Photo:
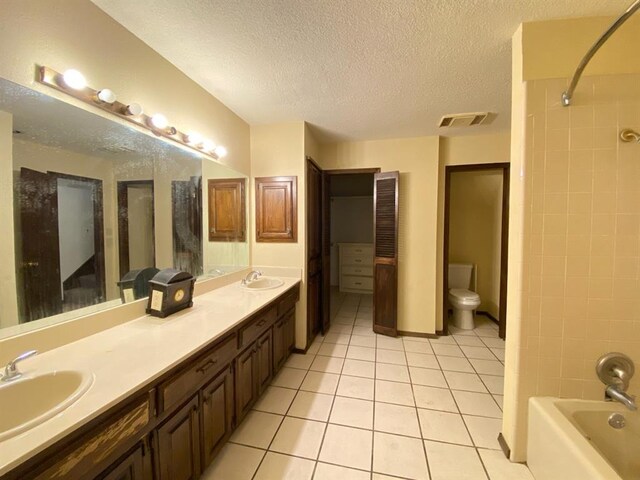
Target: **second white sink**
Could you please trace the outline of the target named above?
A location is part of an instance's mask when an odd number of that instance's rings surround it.
[[[272,277],[259,277],[258,279],[254,280],[249,283],[243,285],[244,288],[251,290],[265,290],[279,287],[283,285],[284,281],[278,278]]]

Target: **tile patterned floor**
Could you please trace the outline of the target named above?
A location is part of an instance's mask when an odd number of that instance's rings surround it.
[[[435,339],[409,337],[391,338],[374,334],[371,327],[372,296],[343,294],[332,305],[332,327],[326,336],[317,338],[304,356],[294,353],[203,476],[207,480],[326,480],[453,479],[533,480],[526,466],[511,463],[504,458],[496,439],[501,426],[502,407],[504,342],[498,338],[496,325],[483,317],[477,317],[477,328],[472,331],[453,330],[452,335]]]

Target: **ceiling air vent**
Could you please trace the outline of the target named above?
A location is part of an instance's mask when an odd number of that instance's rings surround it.
[[[441,120],[438,127],[466,127],[484,124],[491,120],[491,114],[488,112],[476,112],[474,113],[466,113],[445,115]]]

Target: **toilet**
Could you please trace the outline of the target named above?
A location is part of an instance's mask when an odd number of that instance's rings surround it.
[[[474,317],[474,310],[478,308],[480,304],[480,296],[469,289],[471,282],[472,274],[474,266],[471,264],[462,264],[450,263],[448,269],[448,285],[449,291],[448,298],[449,304],[453,310],[453,325],[460,329],[471,330],[475,328]]]

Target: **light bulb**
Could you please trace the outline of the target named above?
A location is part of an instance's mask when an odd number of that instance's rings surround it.
[[[116,101],[116,96],[114,92],[109,89],[101,89],[97,94],[97,98],[101,101],[105,103],[112,104]]]
[[[202,142],[201,149],[207,152],[213,151],[216,147],[215,143],[212,141],[207,139]]]
[[[215,154],[220,158],[222,158],[226,156],[227,154],[227,149],[223,146],[217,146],[215,149]]]
[[[87,85],[86,79],[82,73],[74,69],[70,69],[65,71],[63,75],[63,80],[66,85],[71,88],[76,90],[80,90],[84,89]]]
[[[187,143],[192,144],[190,145],[196,146],[202,143],[203,139],[202,135],[196,132],[190,132],[190,133],[186,135],[186,139]]]
[[[151,117],[151,122],[152,126],[158,129],[164,129],[166,128],[168,124],[168,120],[167,119],[164,115],[157,113]]]
[[[143,109],[141,105],[137,103],[131,103],[126,107],[125,112],[126,115],[135,116],[141,115],[143,113]]]

